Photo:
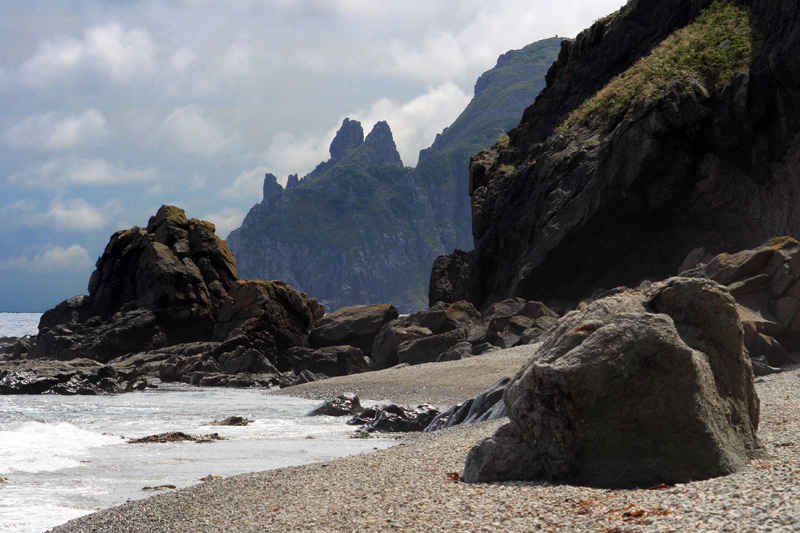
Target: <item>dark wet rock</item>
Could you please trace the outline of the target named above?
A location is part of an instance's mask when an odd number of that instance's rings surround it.
[[[427,404],[418,406],[414,408],[392,404],[384,406],[369,407],[346,423],[361,426],[360,430],[370,432],[422,432],[439,413],[437,409]]]
[[[725,288],[708,279],[672,278],[641,291],[627,290],[593,302],[584,309],[567,315],[543,338],[530,363],[514,377],[503,395],[510,422],[469,451],[463,478],[470,482],[535,479],[610,487],[652,486],[701,479],[733,473],[765,452],[755,435],[759,418],[759,407],[735,301]]]
[[[298,347],[289,350],[286,357],[291,361],[294,373],[298,374],[305,370],[318,374],[323,374],[330,377],[342,376],[364,372],[368,370],[367,364],[361,350],[352,346],[332,346],[316,349]]]
[[[0,371],[0,394],[39,394],[46,393],[68,395],[93,395],[122,392],[124,391],[119,382],[116,370],[111,365],[104,365],[88,359],[77,359],[70,362],[38,359],[34,360],[6,361]]]
[[[216,426],[246,426],[253,422],[252,420],[240,415],[236,415],[220,420],[215,420],[205,425]]]
[[[330,377],[323,374],[316,374],[308,370],[303,370],[298,374],[291,373],[287,375],[283,375],[280,381],[280,388],[284,388],[292,386],[321,380]]]
[[[350,345],[359,349],[367,356],[371,355],[376,337],[383,326],[399,316],[397,309],[390,304],[382,305],[360,305],[340,308],[318,320],[310,335],[310,345],[315,348],[322,348],[332,346]]]
[[[202,435],[195,435],[182,432],[168,432],[134,439],[129,439],[127,443],[134,444],[165,443],[178,442],[184,442],[207,443],[226,439],[217,433]]]
[[[364,410],[360,403],[358,396],[353,393],[343,393],[332,399],[328,399],[307,413],[306,416],[352,416],[360,413]]]

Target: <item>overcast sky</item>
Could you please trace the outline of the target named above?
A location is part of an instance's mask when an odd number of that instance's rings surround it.
[[[283,183],[289,173],[306,173],[328,157],[328,145],[345,116],[361,121],[367,132],[378,119],[388,121],[405,164],[415,166],[419,150],[430,145],[436,134],[452,122],[469,101],[476,77],[493,66],[500,54],[555,35],[573,37],[593,21],[619,8],[625,0],[400,0],[392,2],[372,0],[3,0],[0,28],[0,311],[44,311],[66,298],[85,292],[94,263],[115,230],[144,225],[162,203],[184,207],[188,216],[213,221],[221,238],[238,226],[249,208],[260,200],[264,172],[273,172]]]

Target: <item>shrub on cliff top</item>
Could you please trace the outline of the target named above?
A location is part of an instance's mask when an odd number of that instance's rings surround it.
[[[700,14],[692,24],[675,32],[661,43],[647,56],[641,59],[629,69],[614,78],[594,96],[570,113],[563,125],[566,130],[579,123],[587,122],[590,128],[599,132],[607,127],[612,116],[640,101],[654,97],[671,81],[700,81],[709,92],[730,82],[737,74],[748,70],[760,51],[761,40],[755,26],[755,18],[746,7],[727,1],[718,0]]]

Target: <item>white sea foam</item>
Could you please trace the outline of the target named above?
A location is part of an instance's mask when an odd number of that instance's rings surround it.
[[[32,421],[20,424],[15,427],[0,430],[0,473],[7,476],[19,472],[33,473],[50,472],[81,466],[81,461],[90,449],[105,446],[120,444],[124,442],[121,438],[97,433],[79,428],[67,422],[52,424]]]
[[[181,488],[198,483],[199,478],[212,474],[225,476],[330,459],[392,445],[393,439],[348,439],[353,430],[342,418],[304,416],[317,402],[295,398],[270,396],[257,389],[204,389],[179,385],[162,385],[157,389],[119,395],[95,396],[0,396],[0,478],[9,478],[11,483],[0,483],[0,531],[35,533],[89,512],[150,495],[143,487],[171,484]],[[179,431],[196,434],[218,433],[228,440],[209,443],[129,444],[126,439],[166,432]],[[231,416],[242,415],[254,421],[246,427],[207,426],[209,422]]]

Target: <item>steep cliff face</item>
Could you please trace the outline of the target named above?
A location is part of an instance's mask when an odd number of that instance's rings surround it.
[[[564,41],[559,58],[547,74],[547,85],[505,142],[472,158],[470,184],[475,252],[440,259],[431,281],[433,300],[449,299],[446,288],[455,287],[479,307],[509,296],[537,299],[583,298],[597,288],[636,283],[644,277],[664,277],[675,272],[690,250],[701,246],[712,253],[752,247],[772,236],[800,233],[800,210],[796,201],[800,186],[800,12],[797,2],[754,0],[738,2],[631,0],[620,12],[599,21],[572,41]]]
[[[469,156],[493,143],[500,134],[516,124],[520,114],[544,86],[544,73],[557,56],[561,39],[552,38],[503,55],[495,68],[483,74],[476,84],[474,98],[454,124],[442,132],[431,147],[421,152],[417,168],[405,168],[397,151],[388,125],[380,121],[366,137],[359,122],[345,119],[330,147],[330,159],[301,179],[296,175],[289,176],[285,190],[270,173],[265,177],[263,201],[252,208],[240,228],[231,233],[226,241],[236,256],[242,278],[281,279],[320,299],[329,311],[345,305],[392,302],[402,313],[426,307],[426,294],[431,264],[436,256],[456,247],[471,248],[470,211],[467,189]]]

